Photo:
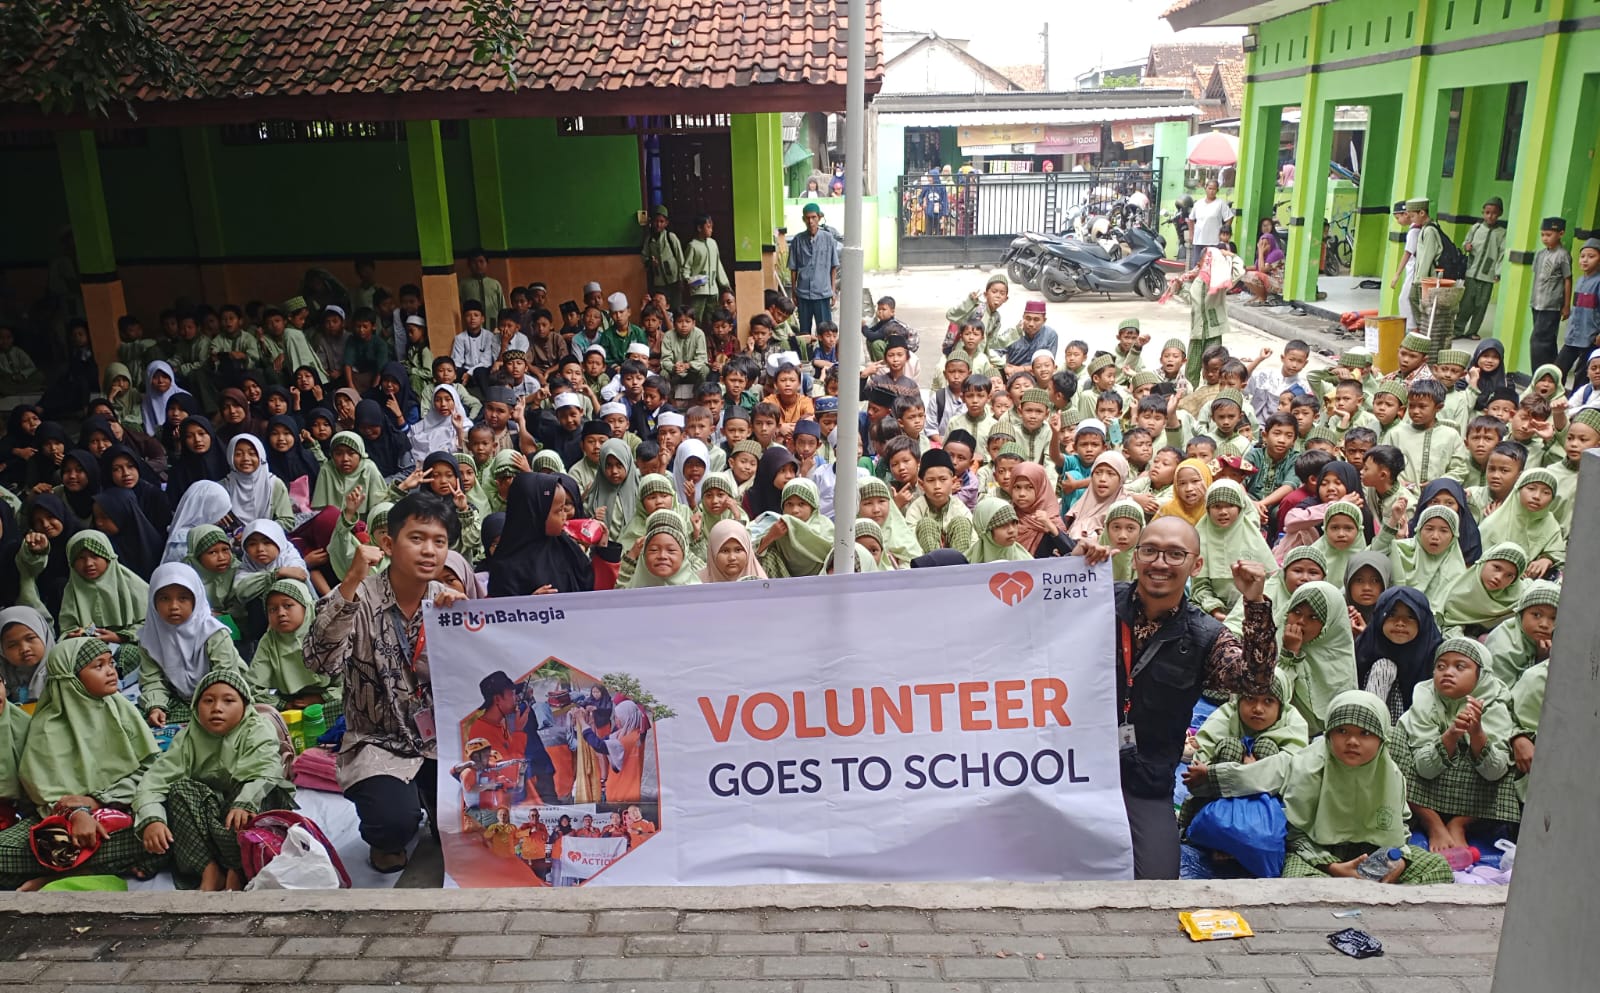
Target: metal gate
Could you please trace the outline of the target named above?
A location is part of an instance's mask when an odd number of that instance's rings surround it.
[[[998,261],[1015,237],[1027,231],[1059,233],[1068,228],[1070,211],[1084,204],[1102,209],[1139,190],[1149,197],[1152,211],[1159,202],[1161,170],[1158,166],[1080,172],[1020,173],[960,173],[936,177],[931,174],[903,175],[895,188],[898,201],[898,261],[900,266],[989,264]]]

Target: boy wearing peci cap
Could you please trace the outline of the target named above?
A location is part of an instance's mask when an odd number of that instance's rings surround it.
[[[1570,256],[1563,243],[1567,223],[1560,217],[1547,217],[1542,221],[1540,235],[1542,246],[1533,256],[1533,283],[1530,296],[1533,324],[1530,340],[1530,362],[1535,369],[1546,364],[1555,364],[1559,357],[1559,337],[1560,323],[1569,317],[1572,291],[1572,269]]]
[[[1461,249],[1468,256],[1464,294],[1459,308],[1460,322],[1460,336],[1470,340],[1478,340],[1494,287],[1499,281],[1501,268],[1506,254],[1505,242],[1506,228],[1500,221],[1504,211],[1502,198],[1495,196],[1484,202],[1481,221],[1474,224],[1461,244]]]

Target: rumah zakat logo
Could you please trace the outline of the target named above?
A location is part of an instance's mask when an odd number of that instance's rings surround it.
[[[990,592],[1003,603],[1009,606],[1015,606],[1028,596],[1034,590],[1034,579],[1028,572],[1018,572],[1011,573],[1003,572],[994,574],[989,581]]]
[[[574,863],[578,863],[582,861],[583,857],[581,853],[577,851],[570,851],[567,856],[569,860]]]

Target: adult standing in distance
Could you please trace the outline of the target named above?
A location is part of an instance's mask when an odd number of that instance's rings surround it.
[[[1134,547],[1135,581],[1116,583],[1118,713],[1122,788],[1131,833],[1136,879],[1177,879],[1180,856],[1178,828],[1172,809],[1173,771],[1181,761],[1186,733],[1202,688],[1249,695],[1269,692],[1277,660],[1276,631],[1269,600],[1264,595],[1266,571],[1258,562],[1234,562],[1233,578],[1245,601],[1245,618],[1238,638],[1186,598],[1185,583],[1203,564],[1196,528],[1177,517],[1153,520]]]
[[[338,781],[346,796],[355,804],[362,837],[370,847],[369,863],[384,874],[402,871],[408,862],[406,852],[425,808],[437,831],[435,796],[437,761],[432,689],[421,607],[425,599],[445,607],[466,597],[439,581],[457,524],[453,507],[431,493],[414,493],[393,505],[381,546],[360,545],[341,584],[321,600],[304,646],[305,665],[315,673],[344,676],[346,732],[338,755]],[[386,553],[391,561],[387,572],[370,572]]]
[[[1191,230],[1189,268],[1196,268],[1204,249],[1217,246],[1221,239],[1220,235],[1222,226],[1233,219],[1234,213],[1227,203],[1218,197],[1219,186],[1216,178],[1206,179],[1204,186],[1204,199],[1193,206],[1190,217]]]
[[[821,211],[816,203],[807,203],[802,211],[806,229],[790,242],[789,265],[791,277],[791,290],[797,306],[798,335],[810,341],[814,324],[833,321],[832,304],[837,295],[840,264],[840,244],[832,235],[821,232]]]

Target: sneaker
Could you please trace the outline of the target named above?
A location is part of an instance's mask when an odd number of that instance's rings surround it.
[[[1370,672],[1364,689],[1376,696],[1381,700],[1387,701],[1389,693],[1393,686],[1398,674],[1397,666],[1393,661],[1386,658],[1381,658],[1375,662]]]

